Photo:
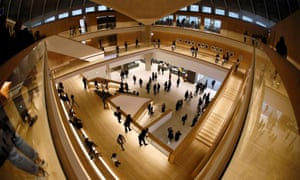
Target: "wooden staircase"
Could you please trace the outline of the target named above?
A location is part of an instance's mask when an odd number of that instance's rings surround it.
[[[222,129],[222,128],[225,123],[227,114],[228,114],[232,107],[234,101],[238,94],[242,84],[242,79],[233,76],[228,79],[228,82],[226,86],[223,91],[218,98],[214,105],[213,110],[207,117],[198,131],[195,137],[195,139],[199,141],[209,147],[211,147],[214,143]]]

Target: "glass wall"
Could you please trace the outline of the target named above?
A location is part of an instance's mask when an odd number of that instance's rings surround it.
[[[204,18],[204,29],[206,30],[215,32],[220,33],[222,22],[221,24],[221,20],[209,18]]]
[[[184,27],[195,28],[200,29],[201,19],[201,17],[195,16],[178,15],[176,15],[176,26],[179,27]]]

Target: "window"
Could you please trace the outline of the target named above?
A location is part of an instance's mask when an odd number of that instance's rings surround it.
[[[228,15],[229,17],[238,19],[239,18],[239,14],[235,12],[229,11]]]
[[[43,23],[39,21],[34,23],[30,26],[33,28],[38,26],[42,24]]]
[[[204,18],[204,25],[205,27],[209,27],[211,24],[211,19],[209,18]]]
[[[187,7],[183,7],[185,8],[181,8],[180,11],[187,11]]]
[[[191,5],[190,7],[190,11],[193,12],[199,12],[199,5]]]
[[[177,15],[177,19],[180,23],[181,22],[186,19],[186,16],[179,15],[178,17]]]
[[[72,12],[72,16],[81,15],[82,13],[82,9],[76,9],[78,10],[73,10]]]
[[[194,17],[193,16],[189,17],[189,23],[192,24],[198,24],[199,20],[198,17]]]
[[[256,24],[263,27],[267,27],[264,23],[257,21],[256,20]]]
[[[253,22],[253,19],[247,16],[242,16],[242,20],[246,21],[247,22]]]
[[[51,16],[51,17],[45,19],[44,22],[47,23],[54,21],[55,21],[55,16]]]
[[[214,20],[214,27],[218,29],[221,29],[221,20]]]
[[[69,13],[67,12],[63,12],[65,13],[62,13],[58,15],[58,19],[61,19],[69,17]]]
[[[161,19],[165,21],[169,20],[173,20],[173,16],[171,15],[167,16],[166,16]]]
[[[224,16],[225,14],[225,10],[223,9],[217,9],[216,7],[215,12],[216,15],[220,15]]]
[[[211,13],[212,12],[212,8],[207,6],[203,6],[202,8],[202,12],[205,13]]]
[[[95,12],[95,7],[87,7],[85,10],[86,14],[87,13]]]
[[[98,11],[106,11],[107,9],[107,7],[103,5],[99,6],[98,7]]]

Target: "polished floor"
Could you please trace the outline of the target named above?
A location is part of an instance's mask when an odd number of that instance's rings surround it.
[[[257,70],[253,100],[249,109],[251,116],[247,119],[241,139],[234,156],[226,171],[223,176],[223,179],[299,179],[300,175],[300,140],[294,115],[290,111],[291,107],[282,83],[280,83],[280,77],[274,80],[272,77],[274,70],[267,61],[257,65]],[[75,110],[84,123],[84,127],[88,135],[98,146],[103,158],[116,175],[121,179],[190,179],[190,173],[208,149],[207,145],[194,141],[187,149],[182,156],[187,158],[179,158],[173,165],[169,163],[165,154],[161,152],[149,142],[148,146],[139,147],[137,137],[139,132],[136,128],[125,135],[123,125],[118,123],[111,110],[105,110],[100,98],[91,90],[85,91],[82,84],[82,77],[78,75],[64,81],[65,89],[69,94],[74,94],[79,107],[75,107]],[[65,179],[57,160],[52,145],[47,144],[50,140],[49,131],[47,123],[40,118],[32,128],[22,125],[17,129],[23,137],[33,145],[48,162],[47,170],[50,174],[49,179]],[[151,71],[145,71],[142,65],[138,68],[132,69],[127,80],[131,88],[139,91],[140,95],[152,98],[154,103],[158,108],[161,103],[166,103],[167,108],[175,108],[175,101],[179,98],[183,98],[185,90],[194,88],[193,84],[182,82],[179,88],[172,86],[171,92],[167,93],[162,91],[157,95],[147,95],[145,88],[140,89],[137,85],[133,85],[131,76],[135,74],[138,78],[141,77],[145,80],[149,78]],[[184,110],[175,113],[171,123],[161,127],[161,130],[156,132],[157,136],[161,138],[167,143],[167,127],[172,126],[174,130],[180,130],[185,134],[190,128],[191,120],[196,110],[194,106],[198,99],[194,98],[189,102],[184,102]],[[7,162],[0,170],[1,179],[35,179],[35,177],[22,172]],[[116,141],[118,133],[124,134],[126,138],[125,151],[122,151]],[[110,155],[114,152],[118,153],[121,164],[117,169],[110,160]],[[189,115],[186,124],[183,126],[180,120],[181,116],[185,113],[185,109]],[[119,71],[111,72],[111,78],[115,80],[120,80]],[[160,75],[158,79],[162,84],[167,78],[167,72],[164,76]],[[43,102],[35,102],[32,111],[36,108],[43,106]],[[7,110],[10,117],[15,116],[11,110],[12,104]],[[43,117],[43,111],[35,110],[39,117]],[[177,49],[182,53],[189,54],[189,51]],[[174,147],[178,142],[171,142],[170,146]],[[209,61],[213,61],[213,59],[206,58]],[[176,79],[172,80],[175,85]],[[37,93],[36,96],[43,96]],[[153,70],[155,70],[155,66],[152,66]],[[188,157],[197,157],[197,159]]]

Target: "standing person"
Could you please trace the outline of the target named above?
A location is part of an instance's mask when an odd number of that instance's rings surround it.
[[[177,83],[177,89],[179,87],[180,83],[180,78],[178,76]]]
[[[162,110],[161,108],[162,113],[164,113],[166,108],[166,106],[164,102],[162,105]]]
[[[83,85],[85,90],[87,89],[88,81],[84,76],[82,80],[83,81]]]
[[[184,96],[186,102],[187,101],[189,96],[189,91],[187,89]]]
[[[199,117],[198,113],[193,119],[191,126],[191,127],[195,126],[196,122],[197,123]]]
[[[136,84],[136,76],[134,74],[133,77],[134,84]]]
[[[157,83],[157,93],[159,93],[160,89],[160,85],[161,84]]]
[[[158,48],[160,48],[160,40],[159,38],[157,42]]]
[[[119,123],[121,123],[121,110],[119,106],[118,105],[117,110],[114,114],[117,118]]]
[[[111,158],[115,166],[117,167],[121,164],[116,153],[112,153]]]
[[[132,120],[131,116],[132,115],[128,114],[125,120],[124,125],[125,129],[125,133],[128,133],[126,132],[131,131],[130,125]]]
[[[277,42],[276,47],[276,52],[283,57],[286,58],[287,54],[287,46],[285,44],[284,38],[285,37],[281,36],[279,41]]]
[[[235,68],[234,70],[236,73],[240,64],[240,60],[238,58],[235,64]]]
[[[212,80],[211,84],[212,86],[212,88],[213,90],[216,82],[215,80]]]
[[[169,127],[168,130],[168,144],[170,144],[174,137],[174,133],[172,127]]]
[[[139,82],[140,88],[142,88],[143,81],[140,77]]]
[[[174,40],[172,43],[172,48],[171,46],[172,50],[173,52],[176,48],[176,42]]]
[[[128,45],[126,40],[124,43],[125,51],[129,50],[128,49]]]
[[[6,104],[8,98],[8,94],[11,83],[7,83],[5,82],[2,86],[0,96],[0,138],[1,136],[0,145],[0,168],[4,164],[7,159],[16,167],[26,172],[39,177],[45,177],[49,174],[43,169],[48,165],[45,161],[41,159],[38,153],[28,144],[17,134],[15,129],[9,120],[4,111],[2,105]]]
[[[142,129],[142,130],[138,137],[139,141],[139,144],[140,146],[145,145],[145,146],[148,145],[145,140],[145,139],[147,136],[148,132],[148,128],[146,128]]]
[[[119,54],[119,46],[117,44],[116,49],[116,53],[118,57]]]
[[[182,123],[184,126],[187,119],[188,115],[186,113],[183,117],[182,115]]]
[[[137,38],[135,42],[135,47],[137,48],[139,46],[139,42]]]
[[[125,150],[124,145],[126,142],[126,141],[125,137],[121,134],[119,134],[117,138],[117,142],[121,147],[122,151],[124,151]]]
[[[75,100],[75,97],[72,93],[71,95],[71,107],[76,106],[79,108],[79,106]]]
[[[190,49],[191,51],[193,57],[195,53],[195,49],[193,45]]]
[[[178,130],[175,134],[175,139],[173,139],[177,142],[180,138],[180,136],[183,134]]]

